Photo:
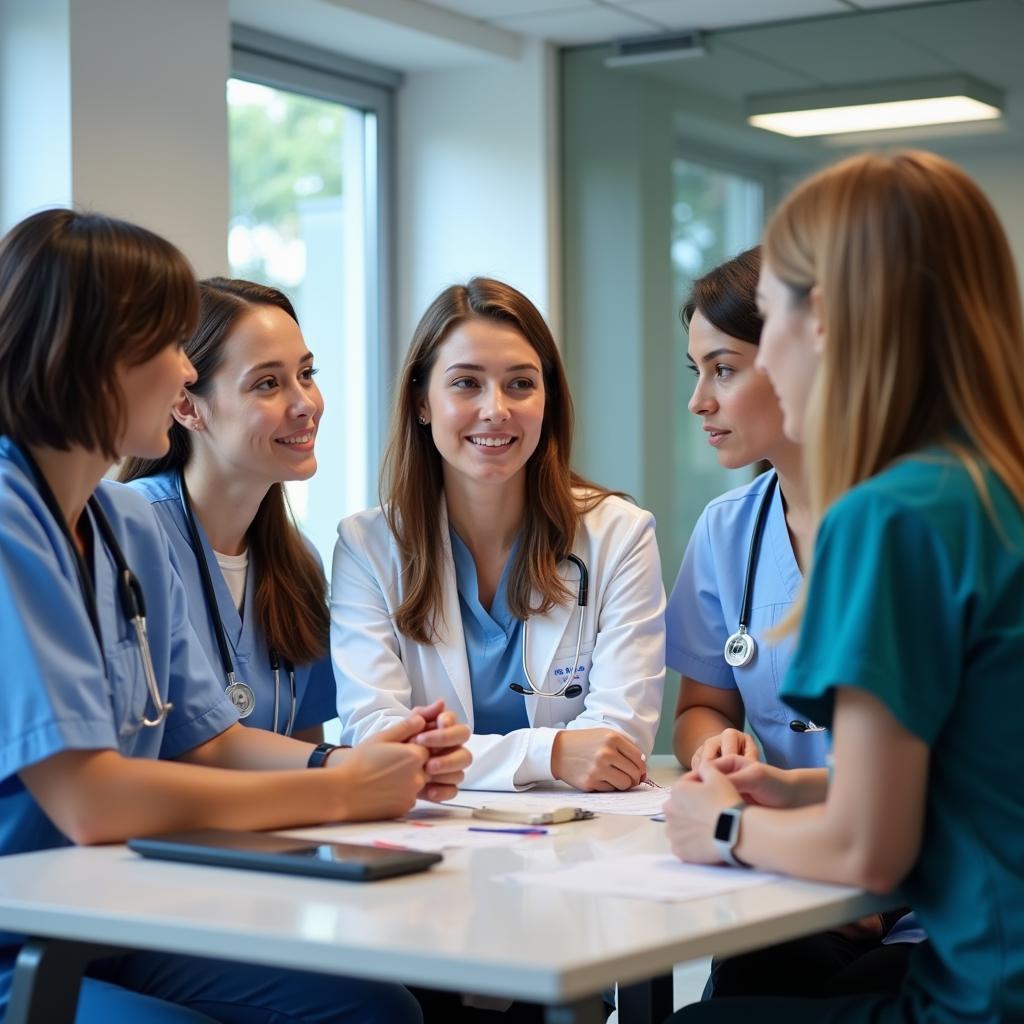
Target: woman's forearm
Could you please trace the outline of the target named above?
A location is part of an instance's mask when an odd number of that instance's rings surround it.
[[[734,727],[734,723],[724,714],[714,709],[704,706],[692,706],[679,713],[675,720],[673,731],[673,751],[682,765],[689,767],[694,753],[699,749],[706,740],[721,733],[726,729]]]

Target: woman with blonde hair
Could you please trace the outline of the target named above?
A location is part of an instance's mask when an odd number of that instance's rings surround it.
[[[355,743],[400,720],[411,706],[440,699],[470,722],[472,761],[464,786],[507,791],[558,778],[583,790],[626,790],[643,780],[660,712],[664,672],[664,597],[652,515],[606,489],[582,479],[571,468],[573,408],[559,354],[545,321],[527,297],[500,281],[478,278],[442,291],[418,324],[401,375],[391,436],[382,476],[382,505],[341,521],[334,561],[331,600],[331,639],[344,739]]]
[[[767,227],[758,301],[765,318],[759,358],[781,401],[787,435],[806,444],[811,501],[819,525],[805,595],[788,624],[801,629],[782,695],[799,713],[832,728],[834,765],[832,781],[815,792],[792,784],[791,774],[731,756],[703,763],[674,788],[668,809],[669,837],[678,856],[693,861],[727,861],[885,892],[895,889],[914,908],[930,939],[915,949],[901,994],[820,1001],[742,999],[708,1003],[679,1012],[677,1021],[738,1020],[762,1013],[793,1021],[1007,1021],[1024,1019],[1024,798],[1017,781],[1024,770],[1017,721],[994,705],[1018,706],[1024,693],[1024,336],[1016,274],[1004,231],[978,186],[954,165],[929,153],[856,156],[811,178],[784,202]]]

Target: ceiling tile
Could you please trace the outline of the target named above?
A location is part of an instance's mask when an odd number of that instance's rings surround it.
[[[589,0],[420,0],[428,5],[443,8],[479,20],[491,21],[496,18],[528,15],[568,10],[586,5]]]
[[[911,4],[930,3],[935,3],[935,0],[850,0],[852,6],[861,9],[877,9],[889,7],[903,7]]]
[[[701,29],[708,30],[745,25],[758,24],[779,20],[845,13],[850,13],[850,7],[839,0],[760,0],[756,5],[746,0],[625,0],[610,0],[620,10],[645,16],[662,23],[672,30]]]
[[[610,41],[618,38],[635,37],[664,31],[667,27],[647,18],[635,16],[604,6],[580,6],[566,11],[515,17],[495,18],[490,21],[499,27],[526,35],[536,36],[561,45],[578,45]]]

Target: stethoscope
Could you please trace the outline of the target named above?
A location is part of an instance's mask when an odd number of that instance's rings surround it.
[[[577,602],[579,617],[574,663],[566,681],[557,692],[548,692],[538,689],[532,680],[527,663],[527,655],[529,620],[524,621],[522,637],[522,666],[527,686],[516,683],[509,684],[509,688],[519,694],[526,696],[573,699],[581,695],[584,688],[574,680],[580,663],[585,613],[588,601],[589,573],[583,560],[574,554],[567,554],[563,559],[571,562],[577,567],[579,575]]]
[[[757,511],[748,554],[738,627],[726,640],[724,648],[724,658],[731,667],[738,668],[748,666],[756,652],[756,643],[749,631],[753,587],[761,544],[766,526],[767,517],[778,481],[778,475],[773,473],[765,488]],[[826,727],[796,719],[789,723],[791,730],[801,733],[813,733],[827,731]]]
[[[144,709],[138,724],[142,727],[154,728],[162,724],[174,706],[171,702],[165,702],[160,693],[155,674],[146,626],[144,594],[138,579],[129,568],[111,527],[95,495],[91,495],[86,503],[115,564],[118,595],[123,614],[134,629],[149,698],[156,713],[154,719],[147,718]],[[39,493],[48,510],[56,521],[72,552],[80,589],[106,671],[104,648],[94,587],[89,570],[48,482],[28,450],[16,445],[32,472]]]
[[[237,710],[240,718],[245,719],[251,715],[255,707],[255,694],[251,687],[236,676],[203,544],[184,483],[183,475],[179,473],[177,479],[179,496],[185,515],[198,568],[205,601],[219,651],[226,683],[225,692]],[[281,660],[272,648],[269,652],[269,660],[274,679],[273,731],[277,732],[280,707],[280,674]],[[295,719],[297,700],[294,666],[285,659],[284,664],[288,676],[290,701],[289,713],[283,735],[291,735]]]

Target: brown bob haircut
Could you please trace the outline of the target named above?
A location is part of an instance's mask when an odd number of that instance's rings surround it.
[[[430,429],[418,423],[418,411],[426,392],[438,350],[459,324],[476,318],[516,329],[540,357],[545,394],[544,416],[538,446],[526,464],[526,501],[521,543],[509,578],[509,608],[520,619],[543,613],[572,596],[557,572],[558,561],[571,551],[583,515],[612,493],[575,474],[570,465],[574,418],[573,405],[560,355],[546,322],[528,298],[512,287],[494,279],[475,277],[466,284],[448,287],[431,303],[416,328],[401,374],[389,442],[382,466],[380,488],[384,514],[401,553],[406,580],[405,597],[395,614],[397,629],[419,643],[431,643],[439,637],[444,549],[440,530],[443,489],[442,457],[435,446]]]
[[[269,487],[246,534],[255,572],[254,610],[267,647],[294,664],[305,665],[323,656],[328,646],[329,620],[324,573],[293,521],[282,483]],[[298,323],[292,303],[282,291],[245,280],[216,277],[200,282],[199,324],[185,343],[185,352],[196,370],[196,380],[187,387],[191,396],[209,398],[233,332],[246,315],[262,307],[276,307]],[[169,472],[183,473],[192,455],[191,434],[176,421],[171,427],[169,452],[159,460],[127,459],[118,474],[121,482]]]
[[[142,364],[169,344],[183,340],[195,326],[198,306],[197,286],[190,264],[174,245],[144,228],[102,215],[50,208],[20,221],[0,242],[0,432],[20,443],[66,450],[74,446],[100,452],[114,461],[124,426],[123,397],[116,382],[116,367]]]

